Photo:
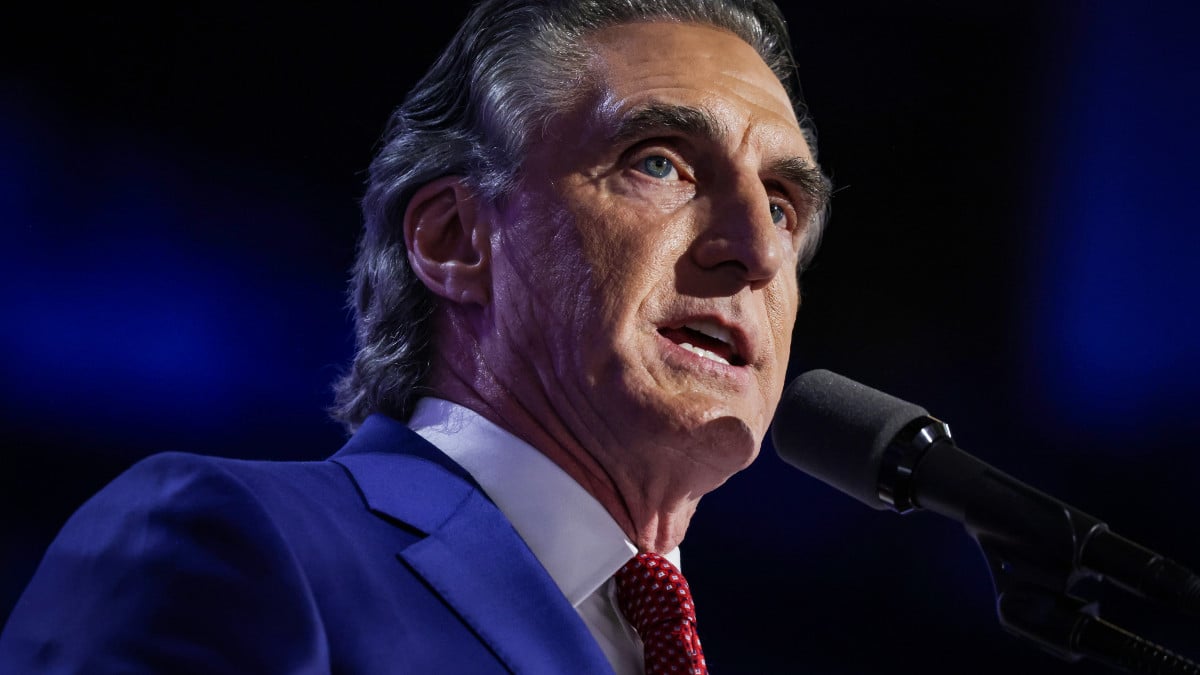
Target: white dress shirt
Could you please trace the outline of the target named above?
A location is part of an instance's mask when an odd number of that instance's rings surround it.
[[[639,675],[644,672],[641,640],[617,608],[613,573],[639,552],[604,507],[556,464],[527,443],[468,408],[439,398],[421,398],[407,425],[463,467],[475,479],[511,523],[581,617],[618,675]],[[665,556],[678,568],[680,564],[678,547]]]

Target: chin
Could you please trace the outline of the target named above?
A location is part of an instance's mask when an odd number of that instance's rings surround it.
[[[753,427],[740,417],[732,415],[725,415],[711,419],[699,432],[711,445],[716,457],[721,458],[721,463],[733,473],[741,470],[750,465],[759,453],[764,435],[764,432]]]
[[[696,376],[662,361],[618,357],[609,361],[600,371],[608,374],[597,381],[609,380],[609,394],[601,397],[610,401],[610,410],[623,412],[618,419],[629,443],[687,448],[690,453],[700,453],[709,458],[705,463],[726,468],[733,473],[749,465],[757,456],[771,419],[771,415],[752,374],[733,383],[720,377]]]
[[[693,393],[659,398],[654,405],[641,409],[645,419],[635,427],[656,438],[655,445],[666,445],[680,448],[700,461],[730,475],[747,467],[758,455],[769,422],[760,414],[753,414],[731,407],[728,400],[708,395],[697,395]]]

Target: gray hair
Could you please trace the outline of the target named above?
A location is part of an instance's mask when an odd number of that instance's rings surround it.
[[[471,12],[446,49],[391,116],[380,149],[370,165],[367,189],[362,203],[365,225],[353,271],[351,302],[355,315],[357,352],[350,370],[335,385],[336,401],[330,412],[352,432],[373,411],[407,420],[419,396],[429,393],[426,384],[432,358],[434,296],[417,278],[408,263],[402,220],[414,191],[431,181],[450,174],[462,176],[479,197],[496,202],[513,193],[526,149],[552,116],[568,109],[589,91],[582,78],[590,52],[584,43],[591,33],[618,24],[656,20],[707,24],[730,31],[754,48],[787,89],[804,133],[815,156],[815,132],[800,93],[785,20],[771,0],[483,0]]]

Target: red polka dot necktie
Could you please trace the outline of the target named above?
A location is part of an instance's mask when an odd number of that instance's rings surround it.
[[[696,628],[696,616],[689,587],[679,570],[664,557],[655,553],[641,553],[622,567],[616,574],[618,604],[623,614],[638,633],[644,644],[645,675],[707,675],[707,670]]]

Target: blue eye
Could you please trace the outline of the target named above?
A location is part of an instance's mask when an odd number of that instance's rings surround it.
[[[657,155],[648,157],[642,162],[642,168],[647,174],[657,178],[667,178],[677,174],[676,168],[669,158]]]
[[[770,213],[773,224],[779,224],[786,220],[787,216],[783,207],[776,203],[770,203]]]

